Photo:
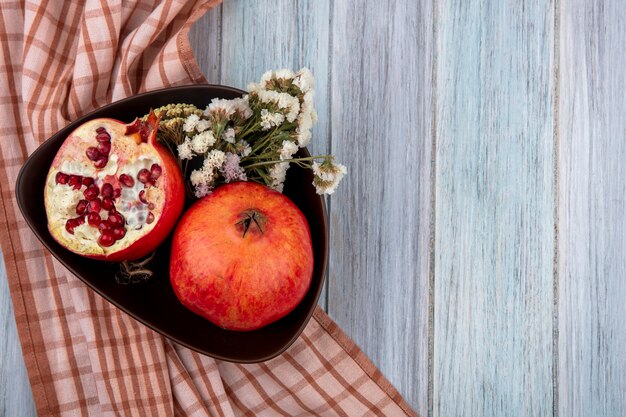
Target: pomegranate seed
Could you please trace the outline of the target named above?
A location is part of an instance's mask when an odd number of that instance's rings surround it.
[[[104,184],[103,184],[101,189],[101,193],[103,197],[112,197],[114,192],[113,187],[110,183],[106,183]]]
[[[82,181],[82,184],[88,187],[94,183],[94,179],[89,177],[84,177]]]
[[[121,174],[119,177],[119,182],[123,185],[129,188],[134,186],[134,179],[130,176],[126,174]]]
[[[146,194],[145,190],[141,190],[139,193],[139,197],[138,195],[140,201],[145,204],[148,204],[148,202],[145,195]]]
[[[96,161],[101,155],[97,147],[90,147],[86,149],[86,154],[89,160],[94,161]]]
[[[88,202],[87,200],[80,200],[77,205],[76,208],[76,212],[79,216],[80,215],[84,214],[87,208]]]
[[[75,175],[71,175],[69,176],[68,185],[70,186],[74,188],[74,189],[78,189],[81,187],[82,183],[82,177],[80,176]]]
[[[111,137],[106,131],[102,133],[100,133],[96,136],[96,140],[99,142],[106,142],[110,141]]]
[[[100,223],[101,222],[101,218],[99,214],[96,212],[92,212],[88,214],[87,219],[88,224],[91,226],[97,227]]]
[[[126,231],[123,227],[117,227],[112,230],[112,234],[115,239],[118,240],[122,239],[125,235]]]
[[[110,232],[106,232],[102,234],[98,240],[99,245],[104,247],[108,247],[114,244],[115,243],[115,239]]]
[[[119,198],[121,195],[121,188],[116,188],[114,191],[114,198]]]
[[[147,169],[143,169],[139,171],[137,175],[137,178],[140,182],[145,184],[146,183],[150,180],[151,174]]]
[[[111,142],[109,141],[105,141],[107,142],[101,142],[99,143],[97,148],[100,153],[105,156],[109,154],[111,149]]]
[[[68,180],[68,175],[61,172],[58,172],[55,177],[56,184],[66,184]]]
[[[162,172],[162,168],[157,164],[156,163],[152,165],[150,171],[152,180],[156,180],[157,179],[161,176]]]
[[[97,186],[93,185],[92,185],[85,189],[83,193],[86,199],[91,201],[98,197],[99,194],[99,190]]]
[[[99,231],[102,233],[103,233],[106,231],[112,230],[112,226],[106,221],[101,221],[99,225],[98,226]]]
[[[108,211],[114,208],[114,203],[111,197],[104,197],[102,200],[102,207],[103,209]],[[104,188],[103,190],[103,195],[104,193]]]
[[[113,212],[115,213],[110,214],[108,218],[108,222],[113,226],[120,226],[124,224],[125,222],[124,216],[117,212]]]
[[[108,161],[108,159],[107,157],[102,155],[94,162],[94,166],[99,169],[105,167]]]
[[[98,198],[95,199],[90,201],[88,205],[88,211],[91,212],[99,213],[102,203],[100,199]]]
[[[66,230],[71,234],[74,234],[74,228],[78,226],[79,225],[79,221],[78,220],[73,218],[74,219],[68,219],[65,226]]]
[[[149,210],[154,210],[155,208],[156,207],[154,203],[149,203],[148,206]]]
[[[96,129],[96,133],[100,134],[106,132],[106,129],[104,127],[100,127]]]
[[[79,225],[81,225],[85,223],[85,216],[80,216],[75,219],[78,221]]]
[[[149,212],[147,216],[146,221],[147,224],[151,224],[154,220],[155,219],[153,213],[151,212]]]

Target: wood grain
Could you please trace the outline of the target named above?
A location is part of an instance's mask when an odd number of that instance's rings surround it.
[[[559,113],[559,259],[558,266],[559,288],[559,350],[558,354],[559,416],[623,416],[626,411],[626,250],[626,60],[626,13],[623,2],[616,0],[593,2],[570,0],[561,2]]]
[[[6,273],[2,253],[0,251],[0,416],[15,416],[24,417],[37,416],[23,358],[16,327]]]
[[[441,0],[438,5],[437,29],[436,195],[435,236],[433,398],[433,416],[549,416],[553,410],[552,362],[553,272],[553,158],[552,71],[554,6],[551,1],[495,2],[467,2],[463,0]]]
[[[197,21],[191,28],[188,35],[190,44],[195,53],[196,62],[203,72],[208,82],[212,84],[219,84],[221,77],[221,51],[222,13],[222,4],[208,10],[204,16]]]
[[[330,278],[328,311],[398,389],[410,405],[423,415],[427,415],[428,371],[429,243],[430,201],[431,186],[432,112],[433,15],[431,2],[360,0],[362,1],[335,1],[332,16],[332,74],[331,95],[332,151],[350,169],[343,183],[332,197]]]

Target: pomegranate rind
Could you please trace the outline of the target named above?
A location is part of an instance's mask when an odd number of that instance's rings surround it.
[[[176,161],[169,152],[156,142],[156,128],[147,142],[137,143],[135,135],[126,135],[126,125],[114,119],[101,118],[86,122],[70,134],[57,153],[51,165],[46,181],[44,193],[44,202],[48,219],[48,228],[53,238],[63,246],[77,254],[95,259],[111,261],[121,261],[137,259],[145,256],[155,250],[171,231],[182,211],[184,203],[184,185],[182,175]],[[156,182],[156,186],[147,188],[149,199],[154,205],[152,212],[157,221],[142,226],[140,230],[127,230],[126,236],[109,247],[101,247],[97,242],[99,234],[98,229],[83,225],[74,229],[74,234],[68,233],[64,226],[67,219],[76,216],[75,207],[78,198],[82,199],[85,186],[77,191],[66,185],[56,184],[55,177],[58,172],[94,178],[98,187],[107,182],[119,188],[116,175],[122,174],[128,160],[150,167],[155,162],[163,168],[163,173]],[[111,150],[108,156],[109,160],[103,168],[97,169],[85,154],[87,148],[96,145],[96,129],[104,127],[111,136]],[[116,208],[124,214],[123,210],[116,201]]]
[[[220,186],[211,194],[198,201],[184,213],[174,232],[170,260],[170,280],[176,296],[190,310],[217,325],[228,330],[249,331],[263,327],[287,315],[301,302],[311,285],[314,267],[311,234],[305,217],[295,204],[284,195],[259,184],[251,182],[239,182]],[[241,220],[241,213],[254,209],[263,214],[263,232],[251,227],[243,237],[241,228],[235,225]]]

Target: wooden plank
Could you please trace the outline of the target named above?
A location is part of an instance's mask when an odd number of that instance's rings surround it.
[[[626,105],[626,12],[623,1],[588,2],[577,0],[561,1],[560,35],[559,130],[559,188],[558,213],[559,237],[558,288],[559,303],[558,370],[559,391],[558,416],[623,416],[626,411],[626,275]]]
[[[2,253],[0,252],[0,368],[0,416],[21,416],[25,417],[36,416],[36,411],[26,370],[15,322],[12,304]]]
[[[222,4],[212,8],[201,18],[193,25],[189,32],[189,41],[195,53],[196,60],[199,66],[203,71],[205,77],[209,83],[216,84],[220,84],[221,56],[221,41],[222,19]]]
[[[302,67],[307,67],[314,73],[316,84],[315,107],[319,116],[319,121],[313,129],[313,138],[309,150],[314,154],[327,154],[330,146],[329,48],[329,24],[330,0],[283,0],[270,2],[249,0],[227,1],[222,5],[221,83],[245,89],[249,82],[258,81],[264,72],[271,69],[289,68],[296,70]],[[326,308],[326,288],[319,299],[321,307]]]
[[[361,1],[335,1],[332,17],[332,151],[347,165],[349,172],[338,190],[332,197],[329,313],[355,341],[398,389],[410,405],[423,415],[427,415],[428,389],[429,231],[431,197],[432,101],[433,15],[432,2],[359,0]]]
[[[443,0],[438,4],[437,27],[436,196],[435,229],[433,400],[433,416],[547,416],[553,413],[553,287],[554,235],[552,78],[554,4],[549,0],[513,2],[467,2],[463,0]]]

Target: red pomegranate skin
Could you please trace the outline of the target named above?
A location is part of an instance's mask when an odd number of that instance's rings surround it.
[[[91,245],[79,244],[66,234],[62,233],[61,226],[48,223],[49,231],[54,239],[69,250],[83,256],[94,259],[116,262],[138,259],[151,253],[157,248],[173,229],[183,210],[185,195],[184,183],[181,171],[174,157],[155,140],[159,120],[152,112],[142,132],[128,132],[130,125],[111,118],[93,119],[80,126],[70,134],[59,150],[51,166],[46,184],[50,183],[60,168],[63,161],[72,156],[77,159],[85,158],[85,147],[94,145],[95,126],[104,126],[112,137],[115,152],[120,154],[120,164],[125,158],[126,152],[134,158],[140,154],[149,156],[160,165],[162,172],[158,180],[158,190],[154,192],[158,201],[156,209],[156,222],[144,228],[144,232],[135,234],[133,239],[132,233],[127,233],[123,239],[109,248],[100,247],[95,241]],[[44,195],[44,202],[50,220],[49,203],[54,192],[47,185]],[[112,182],[119,186],[119,182],[116,175]]]
[[[285,316],[298,305],[310,287],[313,271],[313,249],[308,224],[304,216],[294,203],[282,194],[260,184],[251,182],[239,182],[220,186],[211,194],[198,201],[184,214],[174,232],[170,263],[170,280],[177,297],[186,307],[217,325],[228,330],[249,331],[263,327]],[[247,219],[248,227],[244,234]],[[251,220],[252,212],[256,218]]]

